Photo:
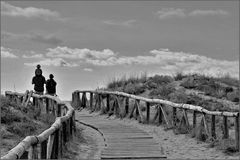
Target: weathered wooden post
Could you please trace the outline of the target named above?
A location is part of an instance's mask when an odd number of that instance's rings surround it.
[[[176,127],[176,122],[177,116],[176,112],[177,110],[174,106],[173,109],[173,113],[172,111],[173,116],[172,114],[173,120],[173,127]]]
[[[53,146],[53,142],[55,137],[54,136],[56,135],[53,134],[49,136],[47,146],[47,155],[46,159],[51,159],[51,157]]]
[[[49,102],[48,98],[45,98],[46,106],[46,112],[48,115],[49,111]]]
[[[129,98],[127,96],[125,99],[125,116],[129,114]]]
[[[109,94],[106,94],[106,113],[108,113],[110,109],[110,98]]]
[[[98,94],[98,98],[97,96],[98,100],[98,107],[97,111],[101,110],[101,94]]]
[[[137,105],[139,104],[140,100],[135,100],[136,109],[135,112],[135,119],[138,120],[139,114],[139,110]]]
[[[239,113],[237,117],[235,117],[235,146],[238,151],[240,150],[239,148],[240,144],[239,137],[240,137],[239,126],[239,122],[240,118],[239,117]]]
[[[86,108],[86,92],[83,92],[82,95],[82,107],[85,108]]]
[[[57,104],[57,117],[61,117],[61,113],[62,109],[60,108],[62,108],[62,104]]]
[[[55,139],[54,137],[53,150],[51,157],[54,159],[58,159],[59,157],[58,158],[59,154],[59,129],[57,129],[54,133],[55,137],[54,135]]]
[[[75,108],[81,107],[80,93],[78,92],[76,92],[76,98],[75,102],[76,100],[76,104]]]
[[[162,124],[163,116],[162,110],[160,104],[158,106],[158,123],[159,125]]]
[[[62,131],[62,125],[58,130],[58,158],[60,158],[61,160],[62,156],[62,134],[61,136],[62,132],[61,129]]]
[[[224,129],[224,133],[223,138],[227,139],[229,137],[228,126],[227,120],[227,116],[223,116],[223,121],[224,127],[223,125]]]
[[[215,139],[216,138],[215,125],[215,115],[212,115],[211,122],[211,136]]]
[[[193,113],[193,128],[195,131],[197,121],[196,117],[197,115],[197,111],[194,110]]]
[[[41,145],[41,155],[40,159],[46,159],[47,155],[47,140],[45,140],[41,143],[40,147]]]
[[[94,93],[90,92],[90,107],[89,105],[90,109],[91,111],[93,107],[93,94]]]
[[[146,102],[146,122],[149,123],[150,119],[150,103],[148,102]]]

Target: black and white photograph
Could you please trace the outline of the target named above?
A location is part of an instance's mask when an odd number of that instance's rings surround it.
[[[131,0],[113,1],[91,0],[87,1],[81,0],[54,0],[24,0],[1,0],[1,131],[1,145],[0,155],[1,159],[62,159],[97,160],[104,159],[113,160],[126,159],[139,160],[182,159],[239,159],[240,153],[240,146],[239,67],[239,16],[240,0],[234,0],[154,0],[143,0],[135,1]]]

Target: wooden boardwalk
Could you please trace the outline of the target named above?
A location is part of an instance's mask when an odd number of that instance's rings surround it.
[[[101,159],[157,159],[166,158],[162,151],[154,140],[153,137],[146,132],[136,127],[125,125],[120,122],[112,121],[109,119],[104,119],[101,115],[90,114],[86,112],[78,112],[78,121],[82,123],[90,126],[96,129],[103,135],[105,142],[105,147],[101,153]]]

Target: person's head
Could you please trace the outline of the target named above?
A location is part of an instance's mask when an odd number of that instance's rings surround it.
[[[53,74],[50,74],[49,77],[51,79],[55,78],[54,77]]]
[[[40,69],[41,67],[39,63],[36,67],[38,68],[36,69]]]

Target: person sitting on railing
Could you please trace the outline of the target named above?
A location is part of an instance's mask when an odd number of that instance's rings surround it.
[[[39,64],[35,67],[37,67],[35,71],[35,75],[42,75],[42,72],[40,64]]]
[[[32,79],[32,84],[34,84],[34,90],[36,94],[38,94],[43,95],[44,89],[44,85],[46,82],[45,78],[42,74],[42,70],[39,68],[42,66],[38,65],[37,64],[37,69],[35,71],[35,75]]]
[[[46,85],[46,94],[53,95],[51,96],[56,96],[56,87],[57,83],[56,82],[53,78],[54,78],[53,74],[50,74],[49,77],[50,79],[47,80]]]

